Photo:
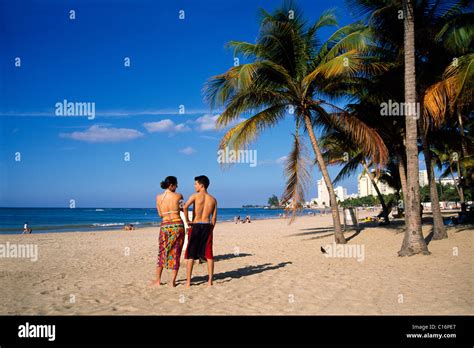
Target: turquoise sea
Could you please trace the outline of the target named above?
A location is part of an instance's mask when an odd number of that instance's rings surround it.
[[[122,229],[125,224],[134,224],[137,228],[150,226],[159,225],[161,220],[157,214],[156,209],[152,208],[41,208],[0,208],[0,234],[15,234],[22,233],[24,223],[27,222],[34,233],[80,231]],[[285,211],[281,209],[247,208],[219,208],[217,221],[232,221],[235,216],[239,216],[243,217],[250,215],[252,219],[265,219],[276,218]],[[308,214],[304,210],[301,214]]]

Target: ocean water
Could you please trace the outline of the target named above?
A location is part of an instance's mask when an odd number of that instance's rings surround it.
[[[123,229],[123,226],[130,223],[138,228],[150,226],[159,226],[161,220],[157,214],[156,209],[152,208],[76,208],[72,209],[68,208],[0,208],[0,234],[17,234],[22,233],[24,223],[27,222],[34,233],[80,231]],[[250,215],[252,219],[263,219],[276,218],[285,211],[278,209],[248,208],[218,208],[217,221],[232,221],[234,217],[240,215],[242,219],[245,215]],[[304,210],[301,214],[308,214]]]

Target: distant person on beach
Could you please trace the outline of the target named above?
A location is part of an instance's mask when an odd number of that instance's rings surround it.
[[[217,200],[206,191],[210,183],[208,176],[201,175],[196,177],[194,186],[196,193],[190,197],[184,206],[184,213],[187,223],[190,227],[188,231],[188,243],[185,254],[185,259],[187,259],[187,279],[186,286],[188,289],[191,285],[191,279],[194,260],[206,259],[208,264],[208,286],[213,286],[213,278],[214,268],[212,244],[213,240],[213,230],[216,224],[217,212]],[[193,222],[188,221],[188,209],[193,203]]]
[[[25,222],[23,232],[23,234],[30,234],[32,233],[32,229],[30,227],[29,229],[28,222]]]
[[[134,230],[135,228],[133,224],[128,224],[126,225],[125,225],[124,229],[128,231]]]
[[[247,215],[245,221],[246,222],[251,223],[251,220],[249,215]]]
[[[183,196],[176,192],[178,185],[177,178],[173,176],[168,176],[165,180],[161,182],[161,188],[166,191],[156,197],[156,203],[158,214],[162,219],[159,237],[159,248],[156,273],[156,280],[153,284],[161,285],[161,277],[163,268],[172,270],[171,288],[176,286],[176,279],[180,264],[180,259],[184,241],[185,233],[184,224],[180,216],[180,212],[183,202]]]

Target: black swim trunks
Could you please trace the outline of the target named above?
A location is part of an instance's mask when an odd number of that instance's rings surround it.
[[[189,230],[188,235],[188,242],[185,254],[185,259],[195,259],[193,260],[202,259],[213,259],[212,245],[213,237],[213,225],[209,223],[194,223]]]

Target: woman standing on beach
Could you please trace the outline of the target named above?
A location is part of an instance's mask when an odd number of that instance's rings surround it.
[[[172,280],[169,286],[176,287],[175,283],[180,264],[180,259],[184,241],[185,233],[184,224],[180,217],[180,210],[182,210],[183,200],[183,196],[176,192],[178,185],[177,178],[173,176],[168,176],[165,180],[161,182],[161,188],[165,190],[163,193],[157,196],[156,201],[157,210],[159,215],[162,219],[159,237],[159,249],[156,274],[157,278],[154,284],[161,285],[161,275],[164,268],[172,270]]]

